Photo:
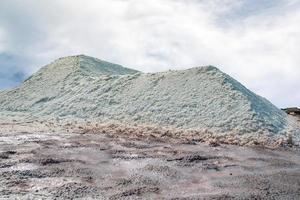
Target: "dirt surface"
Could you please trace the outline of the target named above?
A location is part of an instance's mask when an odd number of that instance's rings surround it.
[[[31,122],[19,123],[15,121],[7,123],[0,122],[0,199],[138,199],[300,199],[300,151],[298,147],[273,149],[244,147],[214,143],[207,144],[194,140],[187,141],[151,138],[135,137],[123,135],[115,136],[103,133],[86,133],[54,125],[53,123]]]

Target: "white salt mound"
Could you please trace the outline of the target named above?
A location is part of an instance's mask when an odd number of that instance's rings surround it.
[[[130,124],[137,124],[156,125],[188,129],[208,130],[220,135],[231,133],[243,136],[254,134],[280,135],[299,134],[299,130],[292,125],[288,119],[286,114],[265,99],[253,93],[231,77],[212,66],[191,68],[187,70],[145,74],[137,71],[89,57],[82,55],[62,58],[44,67],[18,87],[12,90],[0,92],[0,109],[1,115],[16,115],[52,118],[56,117],[72,119],[90,119],[102,122],[114,122]]]

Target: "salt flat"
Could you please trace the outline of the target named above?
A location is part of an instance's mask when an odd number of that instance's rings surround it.
[[[296,199],[300,199],[300,149],[296,147],[271,149],[258,147],[241,147],[234,145],[219,145],[212,143],[205,143],[195,140],[175,139],[167,136],[157,137],[153,136],[145,137],[140,137],[138,132],[129,134],[113,134],[97,132],[87,134],[82,124],[75,127],[71,124],[59,125],[46,121],[2,122],[0,122],[0,199]]]
[[[231,77],[213,66],[199,67],[183,70],[154,73],[144,73],[83,55],[60,58],[44,67],[26,80],[19,86],[13,89],[0,92],[0,199],[300,199],[300,124],[297,118],[289,116],[264,98],[255,94]]]

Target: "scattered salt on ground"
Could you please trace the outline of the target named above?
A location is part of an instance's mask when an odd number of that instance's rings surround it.
[[[265,99],[253,93],[231,77],[212,66],[200,67],[179,71],[172,71],[150,74],[146,74],[86,56],[73,56],[62,58],[45,67],[25,81],[22,85],[12,90],[0,92],[0,111],[2,116],[20,116],[44,118],[60,118],[66,120],[92,120],[102,123],[119,123],[162,126],[172,128],[198,130],[202,132],[209,131],[220,137],[225,137],[232,134],[241,139],[265,136],[275,138],[294,139],[298,144],[300,140],[300,132],[297,124],[288,119],[287,115]]]

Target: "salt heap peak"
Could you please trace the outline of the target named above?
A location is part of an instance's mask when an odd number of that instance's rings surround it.
[[[71,56],[60,58],[56,60],[52,63],[42,68],[38,73],[34,74],[31,78],[35,76],[39,76],[43,74],[56,75],[62,76],[61,75],[65,76],[75,72],[80,73],[91,76],[106,75],[121,75],[138,73],[138,71],[132,69],[126,68],[120,65],[114,64],[95,58],[83,55],[78,55],[74,56]]]
[[[147,74],[86,56],[73,56],[60,59],[42,69],[16,89],[0,93],[0,112],[4,114],[8,112],[16,114],[29,114],[36,117],[56,117],[72,119],[83,119],[96,120],[100,122],[112,122],[173,127],[188,129],[207,130],[221,135],[235,133],[241,137],[263,133],[274,135],[285,132],[288,125],[286,114],[268,101],[252,92],[231,77],[212,66],[192,68],[193,69]]]

